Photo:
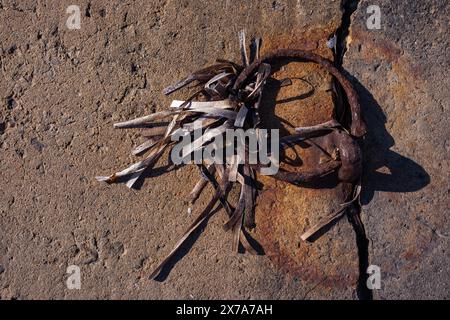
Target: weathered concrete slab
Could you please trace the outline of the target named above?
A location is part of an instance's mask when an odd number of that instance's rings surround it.
[[[139,141],[133,132],[113,130],[112,123],[166,108],[171,101],[161,94],[162,88],[198,67],[211,63],[217,58],[238,59],[237,32],[245,27],[248,34],[264,37],[264,50],[282,47],[306,47],[331,57],[324,42],[341,24],[340,1],[202,1],[77,1],[81,9],[81,30],[68,30],[66,9],[72,1],[9,1],[0,4],[0,73],[0,242],[0,299],[91,298],[221,298],[250,299],[355,298],[358,258],[353,231],[345,218],[313,244],[300,243],[300,234],[319,216],[336,204],[338,190],[306,190],[266,180],[266,188],[260,198],[254,235],[265,248],[267,256],[236,255],[231,252],[231,235],[223,232],[224,213],[214,217],[192,247],[185,250],[163,283],[149,280],[148,275],[184,231],[194,217],[188,214],[184,200],[195,183],[197,173],[189,168],[163,175],[159,171],[138,190],[131,191],[120,185],[105,186],[96,182],[93,176],[125,166],[133,161],[130,151]],[[364,221],[371,241],[370,262],[381,266],[383,287],[378,296],[382,298],[411,297],[448,297],[448,165],[448,129],[445,125],[448,81],[440,68],[448,68],[446,25],[443,6],[436,0],[432,6],[415,4],[412,11],[406,4],[392,5],[382,2],[383,30],[369,32],[365,27],[365,7],[368,3],[362,0],[351,26],[351,43],[343,64],[359,81],[373,130],[369,138],[369,172],[381,170],[380,174],[368,173],[365,195]],[[314,84],[314,94],[296,102],[283,103],[274,115],[299,124],[309,125],[330,117],[329,75],[308,64],[290,64],[276,74],[279,79],[292,72]],[[72,264],[81,266],[82,290],[67,290],[66,285],[66,267]],[[300,81],[279,94],[278,100],[309,91],[308,87]],[[194,212],[206,204],[206,193],[194,208]],[[423,14],[435,6],[434,14]]]
[[[381,11],[381,30],[369,30],[365,22],[372,15],[366,11],[372,1],[361,1],[351,24],[350,44],[343,65],[354,77],[361,93],[370,132],[366,142],[366,154],[368,163],[365,173],[365,183],[363,216],[370,244],[370,261],[381,268],[382,286],[375,297],[390,299],[429,299],[450,297],[449,238],[450,234],[448,193],[449,187],[448,141],[450,136],[448,122],[449,82],[447,74],[449,66],[448,7],[447,1],[405,2],[376,1]]]
[[[176,241],[194,217],[187,214],[184,200],[194,183],[193,170],[185,169],[145,181],[141,190],[131,191],[122,186],[105,186],[92,179],[96,175],[125,165],[133,160],[128,151],[138,142],[134,133],[113,130],[112,122],[166,108],[170,100],[161,94],[162,88],[189,72],[218,58],[238,59],[237,32],[245,27],[248,35],[258,35],[264,37],[266,50],[280,46],[302,46],[323,49],[326,39],[339,25],[341,18],[338,1],[329,1],[318,4],[312,1],[263,1],[258,3],[237,1],[210,2],[196,1],[81,1],[81,30],[68,30],[65,25],[67,17],[66,9],[72,2],[3,1],[0,9],[2,46],[1,65],[4,79],[1,83],[1,184],[1,220],[0,263],[3,269],[0,275],[0,298],[309,298],[352,298],[354,287],[351,281],[335,289],[329,284],[310,293],[322,279],[327,267],[316,262],[308,267],[313,275],[297,277],[271,261],[270,257],[238,256],[230,252],[231,234],[224,234],[221,227],[225,219],[223,214],[214,218],[186,256],[175,265],[165,282],[154,282],[147,279],[151,270]],[[71,264],[80,265],[82,274],[82,290],[69,291],[66,287],[66,267]],[[324,263],[328,262],[333,276],[344,277],[351,271],[340,272],[332,260],[341,258],[335,255],[324,256],[338,244],[325,244],[321,254]],[[296,248],[301,233],[294,234],[298,221],[293,219],[292,226],[285,249]],[[301,74],[319,85],[325,76],[308,66]],[[272,234],[268,245],[276,244],[282,235],[277,231]],[[349,255],[342,259],[355,260],[353,247],[348,247]],[[324,88],[316,90],[326,99]],[[206,204],[204,198],[194,210]],[[295,219],[296,212],[288,212]]]

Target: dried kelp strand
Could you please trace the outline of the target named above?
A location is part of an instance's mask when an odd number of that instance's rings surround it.
[[[267,79],[270,75],[271,69],[270,65],[265,63],[262,63],[259,68],[255,86],[248,96],[247,96],[246,100],[250,99],[254,96],[260,93],[260,90],[265,83]]]
[[[254,206],[255,196],[254,192],[257,189],[253,187],[254,174],[253,169],[246,165],[243,166],[244,174],[244,183],[242,187],[244,190],[245,205],[244,218],[244,226],[247,228],[255,228]]]
[[[197,110],[206,108],[227,109],[233,109],[236,105],[231,101],[227,99],[226,100],[216,101],[187,101],[173,100],[170,106],[172,108],[178,109],[182,106],[185,105],[184,109],[197,109]]]
[[[186,86],[195,81],[202,82],[206,82],[216,75],[224,71],[230,70],[230,72],[235,70],[235,66],[227,62],[220,62],[220,63],[205,68],[197,71],[189,75],[185,78],[178,82],[164,89],[163,92],[166,95],[172,94],[174,92]]]
[[[209,129],[199,138],[191,143],[187,145],[182,148],[182,158],[184,158],[193,152],[199,149],[207,142],[219,135],[222,135],[230,126],[228,122],[227,122],[220,126],[215,128]]]
[[[322,177],[333,172],[342,165],[340,161],[330,161],[322,164],[318,164],[315,168],[309,170],[305,170],[293,172],[288,171],[281,169],[275,174],[272,177],[276,179],[295,184],[301,184],[308,183],[313,181],[319,177]]]
[[[310,137],[310,135],[315,133],[320,132],[323,130],[329,130],[335,128],[341,127],[341,125],[335,120],[333,119],[324,123],[313,126],[305,127],[301,127],[295,128],[295,130],[299,136],[304,137]]]
[[[301,236],[301,240],[305,241],[315,234],[320,230],[334,221],[338,219],[343,215],[350,205],[352,205],[355,201],[359,201],[359,198],[361,190],[361,186],[362,185],[358,184],[354,191],[353,198],[349,201],[340,205],[340,208],[333,212],[328,215],[306,231]]]
[[[155,269],[150,276],[151,279],[153,279],[158,276],[158,275],[161,270],[170,259],[173,255],[184,242],[202,223],[206,219],[210,216],[214,206],[217,202],[219,198],[223,191],[221,189],[217,189],[214,195],[208,204],[198,216],[190,226],[185,233],[166,257]]]
[[[239,41],[241,54],[242,60],[244,66],[248,66],[249,64],[249,60],[246,47],[245,32],[245,30],[241,30],[239,33]]]
[[[209,182],[207,178],[203,175],[202,176],[196,184],[193,189],[189,195],[189,199],[192,204],[197,200],[201,193],[208,183]],[[215,168],[212,164],[207,167],[207,168],[211,175],[215,173]]]
[[[156,127],[144,128],[141,130],[141,135],[144,137],[148,138],[163,137],[167,130],[167,124],[166,122],[166,126],[160,126]]]
[[[252,62],[255,60],[259,59],[260,48],[261,46],[262,40],[260,37],[256,37],[251,39],[250,50],[250,62]]]
[[[347,208],[346,207],[342,207],[340,208],[334,212],[328,215],[324,218],[322,219],[316,224],[309,229],[304,233],[302,234],[300,238],[304,241],[308,240],[309,238],[315,234],[324,227],[330,224],[334,221],[342,217],[342,216]]]
[[[198,117],[195,121],[183,124],[182,129],[183,130],[189,132],[191,132],[197,129],[197,130],[209,127],[210,126],[217,123],[221,120],[220,118],[209,115],[209,116],[205,115],[205,116]]]
[[[206,107],[198,108],[190,107],[189,109],[185,109],[186,112],[193,112],[204,113],[208,115],[212,115],[217,116],[223,118],[231,119],[235,119],[237,114],[235,111],[234,111],[223,109],[212,107]]]
[[[161,111],[163,112],[159,112],[149,115],[145,116],[131,120],[114,124],[115,129],[116,128],[130,128],[145,124],[147,124],[153,121],[165,119],[181,111]]]
[[[248,109],[244,104],[239,110],[236,116],[235,123],[234,121],[234,126],[237,128],[242,128],[244,125],[248,111]]]
[[[152,147],[158,142],[157,140],[149,139],[143,143],[132,150],[132,154],[134,155],[138,155],[146,151]]]

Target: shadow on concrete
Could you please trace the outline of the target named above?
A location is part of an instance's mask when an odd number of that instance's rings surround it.
[[[353,84],[358,93],[360,102],[367,127],[367,133],[362,144],[364,160],[363,167],[361,205],[367,205],[373,199],[375,192],[396,192],[401,193],[418,191],[430,183],[430,177],[423,167],[414,161],[390,149],[395,145],[395,141],[386,128],[387,119],[382,108],[370,92],[353,76],[346,74]],[[372,291],[367,287],[369,260],[369,241],[366,235],[365,229],[360,217],[361,208],[351,207],[347,217],[354,228],[358,250],[360,275],[356,290],[359,299],[373,299]],[[379,172],[380,168],[388,173]]]
[[[430,177],[423,167],[411,159],[402,155],[390,149],[395,145],[395,140],[389,133],[386,128],[387,117],[384,113],[382,108],[370,92],[354,77],[347,75],[354,85],[359,95],[359,99],[363,109],[363,114],[367,125],[368,131],[363,143],[364,159],[364,164],[362,204],[367,204],[373,199],[374,193],[378,191],[387,192],[397,192],[401,193],[418,191],[426,186],[430,183]],[[379,169],[383,169],[388,173],[380,172]]]

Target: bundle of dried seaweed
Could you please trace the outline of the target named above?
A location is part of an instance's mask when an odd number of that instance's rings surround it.
[[[341,85],[347,96],[351,110],[352,120],[347,131],[336,119],[312,127],[298,128],[296,134],[282,138],[279,147],[284,148],[293,143],[319,136],[326,136],[329,144],[335,151],[327,162],[318,164],[314,170],[291,172],[281,169],[273,178],[297,184],[305,183],[336,171],[341,181],[355,185],[359,180],[361,173],[361,153],[356,139],[366,134],[356,93],[351,84],[333,65],[330,61],[312,52],[300,50],[280,50],[260,58],[261,39],[251,39],[250,56],[247,52],[244,31],[239,33],[242,65],[225,60],[218,60],[216,64],[194,72],[175,84],[164,89],[164,94],[168,95],[188,85],[194,85],[199,90],[185,101],[174,100],[168,110],[151,114],[143,117],[115,124],[115,128],[142,128],[142,134],[148,140],[131,151],[136,155],[146,153],[145,159],[109,176],[101,176],[96,179],[110,183],[124,181],[130,189],[145,171],[153,167],[165,150],[175,145],[173,137],[178,134],[193,135],[201,120],[202,137],[183,147],[182,152],[183,157],[188,157],[196,151],[206,148],[213,138],[225,134],[226,129],[238,128],[260,130],[261,125],[259,108],[265,83],[271,73],[271,64],[278,59],[294,59],[313,62],[319,64],[331,73]],[[251,247],[246,228],[255,227],[254,214],[255,200],[257,193],[255,181],[257,173],[265,167],[257,164],[239,163],[235,154],[223,164],[205,162],[197,166],[201,176],[189,196],[191,203],[195,202],[206,185],[211,184],[215,191],[209,203],[193,222],[172,250],[152,274],[151,278],[156,277],[164,266],[183,243],[202,223],[211,216],[217,203],[225,209],[229,219],[224,226],[224,230],[230,230],[234,233],[232,247],[237,252],[240,244],[249,252],[256,253],[255,249]],[[336,212],[330,215],[306,232],[301,238],[306,240],[323,227],[344,214],[347,207],[359,198],[360,186],[353,189],[351,199]],[[232,207],[226,196],[234,183],[240,186],[239,201]]]

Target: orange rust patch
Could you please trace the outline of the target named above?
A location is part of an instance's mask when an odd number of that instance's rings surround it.
[[[367,31],[359,29],[353,28],[350,36],[351,38],[351,46],[361,46],[361,54],[364,59],[368,61],[375,59],[380,59],[384,60],[393,61],[397,60],[403,53],[403,51],[390,42],[385,41],[380,38],[373,38]]]
[[[383,88],[383,90],[388,90],[390,95],[399,101],[404,102],[410,99],[415,89],[422,87],[423,79],[420,77],[423,71],[420,65],[411,59],[401,48],[379,36],[374,39],[371,33],[364,30],[358,29],[354,29],[351,34],[352,38],[352,46],[359,49],[357,53],[354,49],[352,58],[359,59],[371,64],[377,60],[392,64],[392,69],[386,76],[397,78],[397,84]]]
[[[334,34],[335,27],[317,29],[317,28],[302,32],[295,30],[295,34],[287,34],[275,37],[268,36],[264,38],[263,46],[262,49],[263,53],[272,51],[278,49],[294,49],[311,50],[323,56],[331,59],[332,56],[331,52],[326,45],[326,43],[330,35]]]
[[[339,202],[339,188],[328,190],[317,190],[294,187],[281,182],[264,181],[265,187],[259,198],[256,210],[256,222],[257,226],[254,233],[255,238],[260,242],[269,258],[280,270],[296,276],[309,283],[317,283],[323,281],[323,286],[344,287],[354,284],[357,280],[358,260],[351,227],[347,224],[347,231],[331,237],[328,233],[313,243],[302,242],[300,236],[306,228],[316,222],[319,217],[332,210]]]
[[[306,229],[343,202],[341,187],[337,186],[320,189],[303,188],[275,180],[266,176],[259,176],[258,180],[264,184],[264,190],[259,194],[256,210],[256,227],[252,234],[263,247],[267,255],[277,268],[314,285],[320,282],[324,287],[345,287],[356,284],[358,273],[358,258],[354,236],[348,223],[341,227],[346,230],[331,239],[329,235],[325,235],[312,244],[301,241],[300,236]],[[332,78],[325,70],[313,63],[292,62],[278,65],[273,78],[280,80],[288,77],[293,79],[292,85],[279,89],[269,81],[265,91],[261,114],[263,123],[266,127],[282,129],[280,135],[292,134],[295,127],[315,125],[331,119],[334,108],[330,89]],[[319,32],[311,32],[300,37],[282,37],[267,40],[263,49],[266,52],[281,48],[295,48],[311,50],[331,59],[333,54],[325,45],[331,31],[323,30]],[[291,170],[310,168],[318,163],[323,153],[313,146],[297,146],[286,153],[293,161],[291,165],[281,164]]]

